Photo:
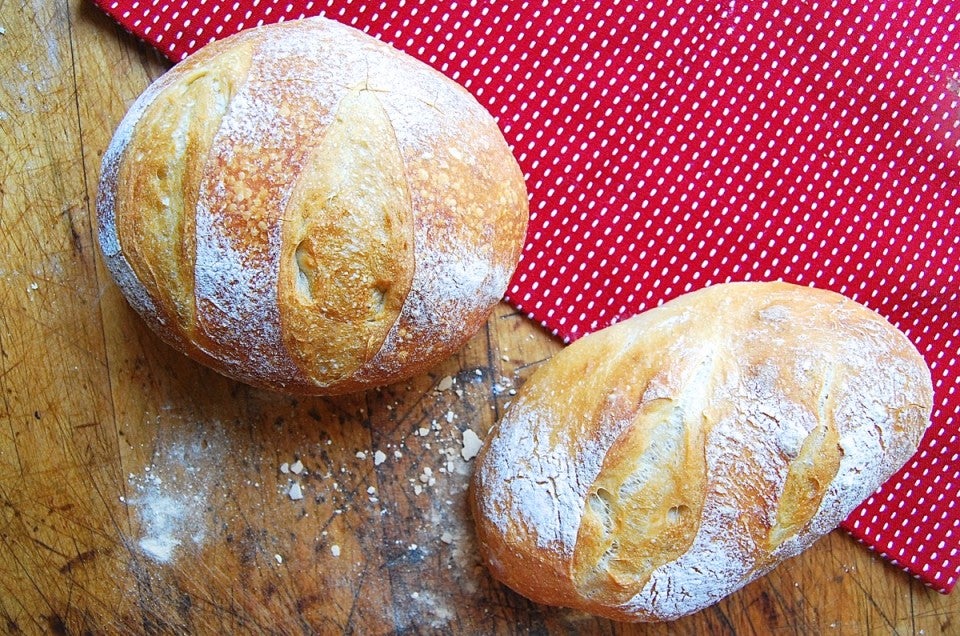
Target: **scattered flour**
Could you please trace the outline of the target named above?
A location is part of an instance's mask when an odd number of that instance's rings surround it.
[[[151,462],[139,475],[131,473],[128,477],[129,495],[123,501],[136,512],[140,526],[140,536],[134,543],[141,553],[160,563],[170,563],[187,547],[200,548],[206,537],[208,499],[216,476],[209,471],[210,459],[223,453],[225,444],[220,436],[206,437],[206,448],[200,441],[190,444],[177,443],[158,447]]]
[[[402,610],[398,612],[397,621],[397,627],[402,631],[413,628],[420,629],[427,627],[431,629],[438,630],[450,627],[451,622],[456,616],[455,611],[449,604],[444,596],[423,590],[410,593],[410,603],[402,604]]]

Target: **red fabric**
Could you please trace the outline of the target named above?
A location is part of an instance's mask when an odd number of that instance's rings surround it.
[[[884,314],[911,337],[932,367],[935,386],[933,423],[916,457],[843,523],[849,533],[941,592],[949,592],[960,574],[960,440],[960,354],[960,98],[960,30],[957,7],[927,0],[894,2],[702,2],[698,0],[566,3],[549,0],[521,4],[387,0],[376,3],[277,1],[232,2],[98,0],[100,7],[175,62],[211,40],[261,23],[321,14],[362,29],[431,64],[469,89],[496,116],[528,179],[532,205],[530,235],[507,299],[568,341],[703,285],[735,279],[780,279],[837,290]]]

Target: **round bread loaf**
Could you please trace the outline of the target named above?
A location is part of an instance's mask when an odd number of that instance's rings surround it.
[[[930,370],[907,338],[879,315],[836,293],[781,283],[732,283],[707,287],[583,338],[559,353],[534,373],[488,438],[478,458],[470,495],[482,554],[495,577],[536,602],[574,608],[624,621],[672,620],[712,604],[796,554],[833,528],[913,455],[927,426],[932,403]]]
[[[416,375],[455,351],[481,326],[504,293],[518,259],[529,215],[523,175],[495,121],[462,87],[426,65],[354,29],[320,17],[254,28],[210,45],[170,70],[140,96],[119,126],[103,160],[98,200],[99,238],[107,266],[132,305],[166,341],[197,360],[245,383],[290,393],[329,394],[360,390]]]

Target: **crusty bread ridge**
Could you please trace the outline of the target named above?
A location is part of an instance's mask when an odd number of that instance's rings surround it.
[[[831,530],[913,455],[927,426],[932,404],[931,376],[921,356],[904,335],[877,314],[837,293],[779,283],[727,283],[699,290],[579,340],[548,361],[527,381],[479,454],[470,496],[482,554],[495,577],[536,602],[571,607],[623,621],[671,620],[706,607],[791,557]]]
[[[359,390],[413,376],[452,353],[480,327],[505,291],[522,247],[529,207],[522,174],[493,118],[462,87],[424,64],[359,31],[322,17],[253,28],[205,47],[161,77],[132,105],[104,156],[98,200],[99,237],[106,264],[132,305],[168,343],[224,374],[255,385],[292,393],[331,394]]]

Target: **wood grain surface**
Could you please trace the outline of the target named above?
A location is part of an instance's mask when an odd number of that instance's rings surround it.
[[[462,433],[469,428],[482,438],[530,373],[561,344],[503,304],[463,350],[430,373],[400,385],[338,399],[294,399],[247,388],[200,367],[162,344],[129,308],[102,266],[95,240],[94,203],[100,158],[117,123],[137,95],[167,68],[163,61],[84,1],[0,3],[0,148],[2,152],[0,324],[0,633],[288,633],[883,634],[960,634],[960,596],[939,596],[839,532],[712,608],[669,625],[624,625],[530,603],[490,579],[478,560],[464,496],[473,462],[462,457]]]

